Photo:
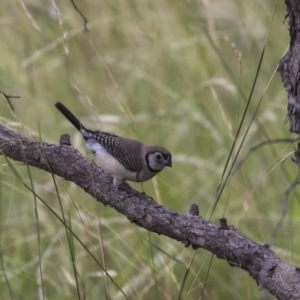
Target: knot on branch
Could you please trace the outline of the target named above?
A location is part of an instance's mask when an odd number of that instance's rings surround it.
[[[195,216],[199,216],[199,208],[197,204],[193,203],[190,208],[189,213],[190,214]]]
[[[67,146],[71,146],[70,137],[70,135],[68,134],[64,134],[60,136],[60,140],[59,143],[62,147],[64,145]]]

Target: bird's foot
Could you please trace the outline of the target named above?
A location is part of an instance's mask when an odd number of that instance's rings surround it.
[[[126,181],[123,181],[119,186],[119,190],[125,191],[129,194],[134,196],[143,195],[146,193],[140,193],[140,192],[133,189],[131,187]]]

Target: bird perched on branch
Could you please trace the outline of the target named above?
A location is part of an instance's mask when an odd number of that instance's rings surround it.
[[[113,176],[113,180],[114,184],[119,185],[122,181],[126,180],[138,182],[143,182],[152,178],[166,167],[172,167],[172,157],[170,152],[166,149],[160,146],[154,145],[148,145],[136,140],[115,135],[102,131],[96,131],[85,128],[77,118],[62,103],[58,102],[55,105],[58,110],[80,131],[86,142],[87,147],[92,151],[95,156],[96,162],[105,172]]]

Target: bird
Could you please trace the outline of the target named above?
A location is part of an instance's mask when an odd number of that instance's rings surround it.
[[[90,130],[83,126],[79,120],[65,105],[58,101],[55,105],[58,110],[71,122],[76,129],[80,131],[86,142],[87,147],[91,150],[95,157],[96,164],[97,164],[106,172],[113,176],[113,183],[116,185],[120,185],[123,181],[144,182],[154,177],[155,176],[166,167],[172,167],[172,156],[170,152],[162,146],[154,145],[149,145],[137,140],[116,135],[102,131],[94,130]]]

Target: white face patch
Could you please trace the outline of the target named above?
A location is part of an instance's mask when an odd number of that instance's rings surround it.
[[[160,152],[157,152],[149,154],[147,160],[149,169],[155,172],[158,172],[164,169],[165,167],[165,163],[164,165],[165,159]]]

